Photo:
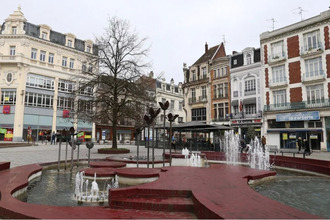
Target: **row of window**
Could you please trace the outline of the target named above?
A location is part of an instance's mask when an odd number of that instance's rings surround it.
[[[175,100],[170,100],[169,104],[170,103],[169,109],[175,109]],[[183,110],[183,101],[179,101],[178,104],[179,102],[179,108],[177,109],[182,110]],[[162,103],[165,103],[166,101],[166,99],[164,98],[162,98]]]
[[[316,49],[318,49],[322,47],[321,45],[322,45],[320,36],[320,32],[319,30],[316,30],[303,34],[303,47],[301,48],[301,52],[304,53],[311,50]],[[275,42],[271,44],[271,59],[276,59],[284,57],[285,53],[284,41],[282,39],[281,41]]]
[[[229,115],[229,110],[228,103],[218,103],[213,105],[214,117],[216,119],[220,119],[225,118],[228,113]]]
[[[223,67],[215,69],[214,70],[214,78],[218,78],[223,77],[228,75],[228,73],[227,66]]]
[[[40,37],[41,35],[41,38],[45,40],[49,40],[48,36],[49,34],[48,32],[44,31],[42,31]],[[18,34],[17,33],[17,26],[12,26],[11,28],[12,32],[10,32],[14,35]],[[66,46],[71,47],[73,47],[73,40],[69,39],[68,38],[66,45]],[[89,45],[86,46],[86,51],[87,53],[91,53],[91,46]]]
[[[324,100],[324,89],[323,84],[318,84],[316,85],[306,86],[306,90],[307,100],[308,103],[314,103],[318,101],[319,100]],[[280,90],[277,90],[273,92],[274,102],[275,105],[283,104],[287,103],[287,99],[286,90],[284,89]]]
[[[321,57],[318,57],[314,58],[305,60],[305,74],[303,74],[303,79],[306,79],[316,77],[322,75],[324,75],[324,72],[322,68],[322,61]],[[281,66],[272,67],[272,71],[271,75],[272,75],[271,83],[277,83],[286,82],[286,78],[285,67],[284,65],[279,65]]]
[[[41,88],[45,89],[54,90],[54,86],[55,82],[54,78],[49,77],[35,74],[29,73],[27,77],[27,80],[26,85],[30,87]],[[75,84],[74,82],[60,79],[58,83],[58,91],[67,92],[72,93],[73,92],[75,88]],[[93,88],[90,86],[85,86],[81,88],[80,93],[82,95],[86,95],[91,96],[93,93]]]
[[[213,86],[213,90],[214,98],[221,98],[228,97],[228,83],[220,83],[218,84]]]

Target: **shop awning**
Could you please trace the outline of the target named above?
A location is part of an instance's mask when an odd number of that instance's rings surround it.
[[[256,99],[254,96],[253,98],[249,98],[243,99],[243,105],[256,103]]]
[[[238,106],[238,100],[233,100],[231,103],[232,106]]]

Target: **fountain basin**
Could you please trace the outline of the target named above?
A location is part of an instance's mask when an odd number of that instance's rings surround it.
[[[126,163],[122,162],[112,161],[94,161],[90,162],[90,167],[93,168],[102,168],[100,167],[105,168],[105,167],[112,168],[121,168],[126,167]]]
[[[159,178],[159,174],[161,171],[161,169],[149,168],[127,168],[123,169],[116,169],[115,173],[118,177],[118,183],[123,184],[131,186],[138,185],[155,181]]]
[[[105,179],[114,178],[115,176],[115,169],[113,168],[105,168],[101,167],[103,168],[89,168],[81,169],[80,172],[84,171],[85,178],[90,178],[90,179],[94,178],[95,173],[96,175],[98,180],[99,179],[103,178],[101,179],[107,178]]]

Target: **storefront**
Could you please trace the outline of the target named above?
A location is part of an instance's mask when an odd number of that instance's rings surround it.
[[[309,146],[312,150],[321,150],[321,142],[324,142],[323,128],[322,123],[322,118],[320,118],[320,113],[317,111],[310,112],[300,112],[277,114],[276,116],[276,120],[268,120],[268,128],[267,133],[273,137],[277,135],[278,141],[280,148],[297,148],[297,142],[299,137],[301,138],[304,144]],[[329,128],[330,131],[330,125]]]

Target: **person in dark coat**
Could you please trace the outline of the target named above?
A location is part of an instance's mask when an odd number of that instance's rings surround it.
[[[302,145],[302,139],[300,136],[298,139],[298,150],[301,151]]]
[[[311,153],[308,141],[305,139],[304,138],[304,143],[305,153],[306,155],[310,155]]]

